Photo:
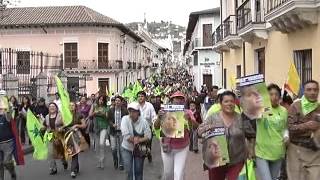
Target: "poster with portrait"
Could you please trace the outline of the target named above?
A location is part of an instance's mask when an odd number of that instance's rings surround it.
[[[241,96],[240,100],[242,109],[244,114],[249,118],[252,119],[256,119],[260,118],[265,114],[266,114],[270,113],[271,109],[271,103],[270,98],[264,78],[264,75],[260,74],[256,74],[256,75],[247,76],[240,78],[237,80],[240,92],[240,96]]]
[[[165,113],[161,120],[161,125],[162,133],[164,137],[175,138],[183,138],[184,136],[184,127],[186,119],[185,120],[184,105],[165,105],[164,104],[163,109]]]
[[[230,162],[228,147],[227,141],[225,133],[225,128],[223,127],[217,127],[204,133],[202,136],[204,139],[202,149],[202,155],[203,161],[206,166],[211,169],[216,167],[223,166]]]

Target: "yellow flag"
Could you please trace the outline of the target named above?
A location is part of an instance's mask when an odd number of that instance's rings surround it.
[[[295,94],[296,95],[298,95],[300,90],[300,86],[301,82],[300,77],[295,66],[293,62],[291,62],[288,74],[287,81],[285,85],[287,90],[288,90]]]
[[[231,85],[231,89],[236,89],[236,77],[233,75],[231,75],[230,78]]]

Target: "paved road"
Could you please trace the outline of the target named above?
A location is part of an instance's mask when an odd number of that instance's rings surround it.
[[[106,166],[104,170],[96,169],[96,157],[94,151],[90,151],[80,154],[80,173],[77,179],[80,180],[125,180],[125,176],[124,172],[114,170],[110,150],[108,149],[106,157]],[[48,163],[45,161],[37,161],[33,160],[32,155],[26,155],[26,165],[22,167],[18,167],[18,180],[67,180],[71,179],[70,174],[70,170],[64,171],[61,163],[59,163],[58,174],[54,176],[49,176]],[[188,158],[187,163],[186,176],[186,180],[207,180],[206,174],[202,171],[201,158],[200,154],[195,154],[190,152]],[[161,175],[162,169],[162,163],[159,148],[159,144],[155,141],[153,153],[154,157],[154,162],[150,164],[146,161],[145,163],[144,178],[146,180],[159,180]]]

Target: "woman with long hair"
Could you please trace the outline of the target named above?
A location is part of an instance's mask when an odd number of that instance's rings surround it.
[[[18,119],[17,120],[19,132],[20,138],[23,145],[26,143],[26,120],[27,112],[30,108],[31,106],[31,101],[29,97],[28,96],[24,96],[22,99],[22,101],[18,111],[19,111]]]
[[[97,104],[91,109],[90,113],[90,117],[96,118],[95,119],[95,128],[96,138],[95,142],[99,142],[98,166],[97,167],[101,169],[105,168],[104,167],[105,153],[106,141],[108,138],[108,132],[109,124],[107,118],[107,113],[108,109],[106,103],[106,96],[100,95],[97,101]]]
[[[43,131],[47,131],[49,133],[53,133],[53,137],[50,141],[48,146],[49,154],[48,158],[50,169],[50,175],[54,175],[57,174],[57,168],[56,159],[61,159],[65,170],[67,169],[68,165],[65,159],[64,153],[64,149],[62,143],[63,138],[64,136],[63,123],[61,115],[59,113],[58,106],[54,103],[53,102],[48,105],[49,107],[49,113],[45,118]]]
[[[221,106],[221,111],[209,116],[203,123],[199,126],[198,131],[199,136],[203,136],[204,134],[213,130],[216,128],[224,128],[224,130],[227,142],[227,147],[229,155],[229,163],[216,167],[209,167],[209,180],[237,180],[245,161],[247,157],[247,152],[245,140],[245,134],[243,130],[241,116],[240,114],[236,113],[235,109],[236,103],[235,105],[236,95],[230,91],[226,91],[220,95],[219,102]],[[213,155],[206,158],[214,158],[220,152],[216,149],[212,145]],[[214,159],[208,159],[204,162],[210,162],[213,164],[219,164],[218,162],[214,162],[213,163]],[[211,139],[207,139],[208,142]]]

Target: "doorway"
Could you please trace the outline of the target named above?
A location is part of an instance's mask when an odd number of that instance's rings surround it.
[[[100,78],[98,79],[99,95],[107,95],[106,93],[108,89],[108,92],[110,88],[109,87],[109,78]]]
[[[212,87],[212,74],[204,74],[203,77],[203,84],[206,84],[207,87]]]

